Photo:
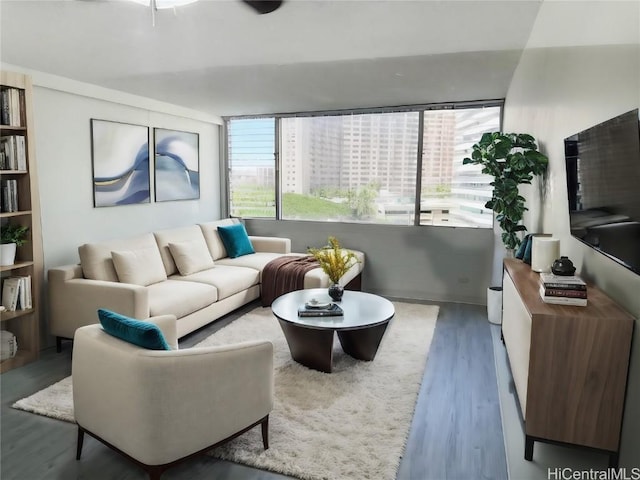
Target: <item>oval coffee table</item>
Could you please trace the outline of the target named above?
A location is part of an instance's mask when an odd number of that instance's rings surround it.
[[[370,361],[374,359],[389,322],[393,318],[395,311],[392,303],[383,297],[358,291],[345,290],[342,300],[336,303],[344,310],[344,316],[312,317],[298,317],[298,309],[313,298],[321,302],[332,302],[325,288],[318,288],[295,291],[285,294],[274,300],[271,307],[280,324],[288,344],[293,359],[299,363],[313,369],[329,373],[332,371],[332,364],[334,332],[337,332],[343,351],[356,359]]]

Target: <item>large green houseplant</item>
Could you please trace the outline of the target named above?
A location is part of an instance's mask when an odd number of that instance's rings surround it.
[[[506,248],[512,250],[516,249],[521,241],[517,234],[527,230],[522,221],[524,213],[527,209],[525,205],[525,198],[520,195],[518,187],[521,184],[530,184],[534,176],[543,174],[546,170],[548,163],[548,157],[538,151],[538,146],[534,137],[528,134],[492,132],[484,134],[479,142],[472,147],[471,158],[465,158],[462,164],[477,164],[482,166],[482,172],[493,176],[494,180],[491,184],[493,188],[492,198],[484,205],[497,214],[496,218],[502,230],[501,238]]]

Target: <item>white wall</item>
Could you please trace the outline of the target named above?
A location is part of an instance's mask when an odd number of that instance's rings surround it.
[[[618,302],[636,318],[640,318],[640,277],[571,237],[569,227],[563,141],[565,137],[632,109],[640,106],[640,4],[636,2],[547,2],[543,4],[526,50],[516,71],[506,101],[504,127],[506,131],[529,132],[537,138],[550,161],[548,179],[541,192],[535,187],[526,191],[531,212],[524,222],[561,239],[561,255],[568,255],[582,275],[595,283]],[[636,468],[640,454],[640,344],[636,338],[633,345],[621,449],[621,464]],[[636,337],[640,326],[636,320]]]

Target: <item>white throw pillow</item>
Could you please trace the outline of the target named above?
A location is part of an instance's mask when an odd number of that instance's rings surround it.
[[[160,282],[167,279],[166,272],[158,249],[154,247],[142,249],[125,251],[112,251],[111,255],[118,278],[121,283],[127,283],[145,286]]]
[[[182,276],[188,275],[212,268],[214,265],[214,261],[203,238],[185,242],[169,243],[168,246],[178,270]]]

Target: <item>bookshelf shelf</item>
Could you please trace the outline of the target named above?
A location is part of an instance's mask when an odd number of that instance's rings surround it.
[[[34,355],[37,356],[37,351],[31,351],[22,349],[24,350],[19,350],[13,358],[10,358],[0,362],[0,374],[10,370],[24,365],[31,362]]]
[[[4,322],[24,316],[32,314],[35,311],[32,309],[27,309],[25,310],[8,311],[0,312],[0,322]]]
[[[32,87],[31,78],[27,75],[1,70],[0,75],[0,124],[2,170],[0,170],[0,184],[3,188],[2,202],[3,210],[15,210],[0,212],[0,222],[3,229],[8,225],[21,225],[29,228],[28,235],[25,243],[17,248],[15,264],[0,267],[0,273],[3,287],[9,277],[30,277],[32,308],[23,310],[8,311],[0,312],[1,329],[11,332],[16,337],[18,348],[15,356],[2,361],[0,365],[0,371],[4,372],[24,365],[38,358],[40,346],[40,336],[41,288],[44,278],[40,211],[33,121],[32,112]],[[4,196],[5,186],[10,186],[14,196]]]
[[[3,266],[0,267],[0,271],[5,272],[7,272],[33,266],[35,262],[29,261],[20,261],[11,265]]]
[[[4,218],[15,217],[19,216],[32,215],[32,211],[30,210],[25,210],[27,211],[8,212],[4,212],[0,213],[0,218]]]
[[[27,129],[28,128],[21,126],[0,125],[0,133],[4,135],[7,134],[25,134],[27,133]]]

